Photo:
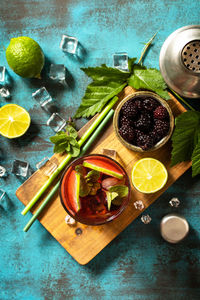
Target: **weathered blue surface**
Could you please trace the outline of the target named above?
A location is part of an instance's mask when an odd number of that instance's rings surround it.
[[[36,1],[14,0],[1,2],[0,11],[0,64],[7,67],[4,48],[8,46],[10,38],[23,35],[32,37],[41,45],[47,59],[42,81],[21,79],[8,69],[13,80],[12,97],[11,103],[18,103],[31,113],[32,125],[27,135],[15,141],[9,141],[0,136],[0,164],[8,168],[9,174],[7,180],[0,179],[0,187],[6,190],[12,202],[12,210],[7,214],[0,210],[0,299],[87,299],[132,299],[136,300],[179,299],[200,299],[200,193],[199,176],[192,180],[190,170],[146,211],[152,216],[152,222],[146,226],[138,219],[134,222],[87,266],[79,266],[70,256],[37,221],[26,235],[22,230],[30,216],[22,217],[20,213],[24,206],[16,199],[15,192],[21,183],[10,171],[13,158],[30,161],[32,167],[46,155],[51,156],[52,148],[48,138],[53,132],[45,125],[48,116],[31,98],[31,93],[44,84],[56,100],[61,115],[66,118],[73,114],[81,100],[88,80],[80,69],[81,66],[96,65],[103,63],[112,64],[112,52],[127,51],[130,57],[139,56],[143,45],[155,32],[159,30],[154,46],[149,52],[145,64],[152,67],[158,67],[159,52],[162,44],[169,34],[178,28],[186,25],[199,23],[199,1],[171,0],[100,1],[62,0]],[[190,234],[185,241],[178,245],[167,244],[159,235],[159,223],[163,215],[174,211],[167,205],[172,196],[180,197],[181,205],[177,212],[183,214],[189,221],[191,228]],[[65,56],[58,47],[63,34],[75,35],[88,53],[83,63],[76,62]],[[69,91],[47,80],[47,70],[50,62],[64,63],[70,72],[73,80]],[[7,103],[2,100],[1,105]]]

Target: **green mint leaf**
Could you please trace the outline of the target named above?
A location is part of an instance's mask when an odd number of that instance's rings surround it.
[[[83,165],[76,165],[75,167],[75,171],[80,174],[80,175],[84,177],[86,172],[85,171],[85,167],[84,169]]]
[[[110,210],[111,203],[118,206],[121,205],[123,198],[127,196],[128,194],[128,187],[124,185],[116,185],[111,187],[110,187],[108,192],[106,192],[108,204],[108,210]]]
[[[78,133],[75,128],[69,125],[68,124],[65,128],[66,132],[67,135],[71,137],[76,139],[78,135]]]
[[[130,76],[129,72],[123,72],[118,69],[114,68],[108,67],[104,64],[103,64],[99,67],[95,67],[81,68],[81,69],[87,76],[91,78],[95,81],[104,81],[109,79],[112,81],[113,78],[115,82],[116,81],[125,82],[128,77]]]
[[[59,132],[59,135],[58,133],[54,136],[50,137],[50,141],[55,144],[60,143],[66,140],[66,133],[64,132]]]
[[[89,195],[96,195],[98,190],[102,187],[101,186],[100,183],[96,182],[92,183],[91,181],[89,184],[88,182],[88,186],[90,186],[90,190]]]
[[[109,188],[109,192],[116,192],[120,198],[126,197],[128,194],[128,187],[125,185],[117,185],[113,186]]]
[[[62,142],[64,143],[56,144],[55,143],[54,149],[54,153],[60,153],[65,152],[65,150],[68,144],[67,142]]]
[[[79,193],[81,197],[85,197],[85,196],[89,195],[91,189],[86,182],[83,176],[81,176],[80,179],[80,189]]]
[[[146,67],[139,65],[135,65],[133,69],[133,73],[128,80],[128,84],[134,88],[139,90],[140,89],[145,89],[153,91],[158,94],[163,96],[166,100],[171,98],[170,97],[168,93],[162,93],[167,87],[159,70],[155,69],[147,69]]]
[[[70,151],[71,147],[70,143],[65,143],[67,144],[65,148],[65,151],[68,152]]]
[[[77,144],[77,140],[74,138],[70,136],[67,137],[67,138],[69,142],[72,146],[76,146]]]
[[[190,161],[193,155],[193,158],[195,157],[194,174],[196,174],[197,165],[196,158],[198,155],[198,148],[197,144],[198,140],[197,138],[200,131],[200,112],[194,111],[188,111],[184,113],[183,113],[176,118],[175,123],[175,128],[174,132],[172,136],[172,147],[173,147],[172,151],[171,166],[175,165],[180,162],[185,161]],[[193,153],[194,149],[195,150],[194,155]]]
[[[84,96],[82,99],[81,105],[79,107],[74,117],[77,118],[84,117],[89,118],[87,117],[93,116],[98,112],[100,112],[108,101],[124,89],[123,88],[128,84],[124,83],[111,81],[107,80],[108,81],[96,81],[89,84],[87,88]]]
[[[113,192],[107,191],[106,194],[108,209],[110,211],[112,201],[117,197],[118,197],[118,193],[117,192]]]
[[[86,178],[86,181],[97,182],[100,176],[100,172],[95,170],[92,170],[88,172],[85,178]]]
[[[77,141],[75,140],[73,140],[77,142],[76,143],[75,142],[73,146],[70,142],[71,146],[71,148],[69,152],[67,153],[69,154],[73,157],[77,157],[80,153],[80,147]]]
[[[197,142],[193,152],[192,155],[192,177],[196,176],[196,175],[200,174],[200,133],[198,133],[198,142]]]

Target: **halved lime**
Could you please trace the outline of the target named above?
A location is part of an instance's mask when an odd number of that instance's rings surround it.
[[[30,125],[31,119],[29,113],[22,107],[16,104],[7,104],[0,108],[0,134],[10,139],[19,137],[23,135],[28,129]]]
[[[164,187],[167,181],[168,177],[168,173],[164,165],[159,161],[153,158],[144,158],[139,160],[138,160],[134,166],[132,172],[132,182],[134,186],[139,192],[146,193],[153,193],[158,191]]]

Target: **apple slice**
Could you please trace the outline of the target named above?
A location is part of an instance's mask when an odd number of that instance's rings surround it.
[[[119,179],[123,179],[124,176],[123,175],[117,168],[106,162],[93,159],[94,160],[90,159],[89,161],[85,160],[83,163],[83,166],[103,173],[117,178]]]

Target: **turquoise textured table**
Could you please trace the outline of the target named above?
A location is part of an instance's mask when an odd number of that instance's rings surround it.
[[[48,138],[54,133],[45,124],[49,117],[31,97],[32,92],[42,86],[46,87],[54,99],[59,113],[66,119],[74,113],[80,102],[89,81],[79,67],[94,66],[106,63],[111,66],[113,52],[127,51],[130,57],[139,57],[144,43],[158,30],[157,37],[146,58],[145,63],[148,67],[158,67],[159,52],[164,41],[170,33],[182,26],[199,23],[200,7],[198,1],[175,0],[177,1],[153,0],[118,1],[52,0],[47,1],[14,0],[1,2],[0,13],[0,65],[5,65],[12,79],[11,100],[7,101],[1,99],[1,106],[7,103],[17,103],[29,111],[32,119],[31,127],[25,136],[16,140],[10,140],[0,137],[0,162],[8,171],[8,177],[0,180],[0,188],[5,189],[13,205],[8,213],[0,209],[0,299],[27,299],[124,299],[145,300],[174,299],[187,300],[200,299],[200,193],[199,176],[192,180],[190,169],[146,211],[152,218],[150,225],[144,225],[138,218],[93,260],[86,266],[79,266],[51,235],[37,221],[28,233],[23,233],[23,228],[32,214],[22,217],[21,212],[23,205],[15,196],[15,192],[22,182],[11,173],[12,159],[27,160],[35,170],[35,164],[44,157],[52,155],[52,145]],[[5,59],[5,50],[11,37],[30,36],[40,44],[45,54],[46,62],[42,80],[20,78],[11,71]],[[190,223],[190,233],[183,243],[175,245],[168,244],[160,237],[159,224],[163,215],[175,211],[184,215]],[[63,33],[78,37],[86,52],[85,59],[81,62],[74,61],[65,55],[58,47]],[[47,76],[50,63],[65,64],[71,75],[71,83],[69,89],[53,83]],[[170,208],[168,202],[173,197],[178,197],[182,203],[177,209]],[[197,99],[190,102],[200,109]],[[80,128],[85,121],[79,120],[77,124]]]

